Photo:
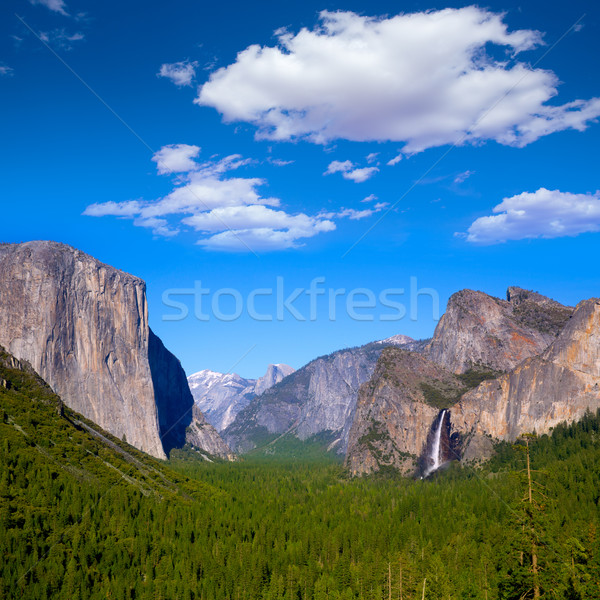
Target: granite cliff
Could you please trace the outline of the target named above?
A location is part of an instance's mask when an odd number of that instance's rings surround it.
[[[502,300],[478,291],[464,290],[455,293],[449,300],[446,311],[438,323],[433,337],[424,352],[429,359],[456,373],[464,373],[470,369],[488,368],[498,371],[508,371],[527,358],[538,355],[552,342],[568,320],[573,310],[539,294],[511,286],[507,293],[507,300]]]
[[[420,353],[388,348],[380,356],[372,379],[361,387],[349,441],[346,463],[352,474],[363,474],[389,467],[408,473],[416,471],[435,430],[444,434],[444,457],[461,457],[467,461],[485,459],[492,453],[494,440],[513,441],[526,432],[546,433],[559,423],[578,421],[588,410],[595,411],[600,405],[600,300],[593,299],[582,302],[574,310],[536,293],[514,287],[508,289],[507,300],[500,300],[479,292],[463,290],[452,297],[431,341]]]
[[[281,381],[286,377],[294,372],[296,370],[287,364],[269,364],[266,372],[263,376],[256,380],[254,387],[254,395],[260,395]]]
[[[171,449],[180,447],[188,443],[209,453],[222,458],[233,459],[233,454],[199,408],[195,404],[185,373],[178,359],[167,350],[160,339],[149,329],[148,359],[150,367],[159,419],[159,428],[164,449],[168,453]]]
[[[479,387],[468,393],[451,409],[452,419],[455,429],[463,434],[468,442],[465,452],[465,459],[483,458],[490,450],[488,438],[513,441],[523,433],[530,432],[545,433],[562,421],[571,422],[581,419],[587,410],[595,411],[600,405],[600,299],[591,299],[581,302],[576,308],[572,317],[554,342],[541,355],[527,359],[514,369],[495,380],[482,383]]]
[[[0,244],[0,344],[18,359],[26,360],[63,400],[71,408],[95,422],[111,433],[153,456],[164,458],[169,449],[185,442],[186,429],[192,422],[193,402],[181,364],[149,329],[145,284],[142,280],[107,265],[67,245],[51,242],[30,242],[21,244]],[[211,427],[203,421],[214,454],[227,455],[231,452]]]

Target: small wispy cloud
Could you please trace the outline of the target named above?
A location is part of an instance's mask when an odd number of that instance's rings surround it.
[[[358,183],[362,183],[372,177],[375,173],[380,170],[376,167],[365,167],[359,168],[349,160],[341,161],[334,160],[329,164],[327,169],[323,175],[327,175],[340,172],[344,178]]]
[[[191,86],[194,79],[198,63],[195,61],[184,60],[176,63],[166,63],[161,66],[157,76],[168,78],[178,87]]]
[[[454,179],[454,183],[458,184],[462,183],[472,175],[476,172],[469,170],[467,170],[463,172],[456,175]]]
[[[66,3],[62,0],[29,0],[32,5],[41,5],[46,7],[52,11],[63,15],[64,16],[70,16],[66,9]]]
[[[140,213],[145,204],[143,201],[131,200],[132,201],[120,202],[109,201],[102,203],[97,203],[89,205],[85,210],[83,214],[89,216],[100,217],[104,216],[129,217],[133,217]]]
[[[366,167],[362,168],[357,168],[350,171],[342,174],[344,178],[351,180],[357,183],[361,183],[371,178],[375,173],[380,170],[376,167]]]
[[[342,208],[338,211],[323,212],[319,213],[319,217],[328,219],[343,218],[348,218],[351,220],[360,220],[369,217],[385,208],[389,204],[385,203],[377,203],[373,208],[358,210],[351,208]]]
[[[354,165],[350,160],[341,161],[335,160],[329,164],[327,169],[324,174],[326,175],[335,173],[339,172],[344,173],[349,171],[353,169]]]
[[[3,63],[0,63],[0,76],[12,76],[14,73],[14,69]]]
[[[393,166],[399,163],[403,158],[403,155],[404,154],[400,153],[398,154],[387,162],[387,166]]]
[[[344,218],[348,218],[352,220],[359,220],[373,215],[375,211],[372,209],[358,210],[350,208],[343,208],[338,211],[326,211],[319,213],[318,217],[327,219]]]
[[[363,203],[366,203],[374,201],[378,199],[378,198],[375,194],[371,194],[360,201]]]
[[[268,158],[269,163],[279,167],[287,166],[294,163],[296,161],[292,160],[285,160],[274,158]]]
[[[40,39],[47,44],[57,46],[64,50],[71,50],[75,42],[83,41],[85,39],[85,35],[79,31],[72,34],[66,32],[64,28],[59,29],[55,29],[47,32],[40,32],[39,35]]]

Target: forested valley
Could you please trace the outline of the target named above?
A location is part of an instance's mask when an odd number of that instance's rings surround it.
[[[202,461],[193,449],[175,450],[167,463],[150,458],[104,432],[64,406],[36,375],[2,366],[0,398],[0,598],[76,599],[333,600],[441,599],[600,598],[600,549],[598,525],[600,492],[600,415],[589,415],[578,424],[556,427],[551,435],[498,446],[495,458],[476,469],[455,464],[426,480],[407,479],[390,472],[367,478],[350,479],[341,464],[323,454],[297,452],[277,459],[256,454],[234,463]]]

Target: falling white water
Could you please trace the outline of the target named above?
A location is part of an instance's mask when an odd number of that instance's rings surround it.
[[[424,475],[425,478],[438,469],[441,465],[440,457],[441,437],[446,410],[443,410],[440,415],[431,450],[431,454],[428,458],[428,463],[429,465]]]

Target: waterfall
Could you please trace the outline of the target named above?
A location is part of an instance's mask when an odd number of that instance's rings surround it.
[[[446,411],[447,410],[442,410],[438,418],[437,428],[436,429],[434,435],[430,453],[427,457],[427,467],[423,475],[424,478],[428,476],[439,468],[444,461],[441,456],[441,439]]]

